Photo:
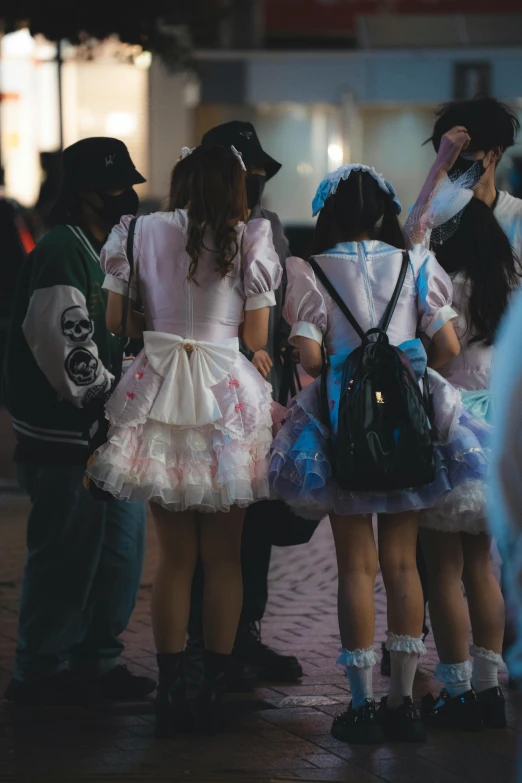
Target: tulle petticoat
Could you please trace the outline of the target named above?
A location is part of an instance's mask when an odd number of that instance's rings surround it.
[[[274,421],[281,418],[281,413],[272,400],[270,386],[240,353],[230,375],[213,390],[223,416],[218,421],[199,427],[174,426],[150,419],[148,415],[163,381],[148,363],[146,355],[142,352],[124,376],[107,405],[107,414],[111,425],[107,443],[98,449],[88,470],[89,476],[98,486],[123,500],[155,502],[172,511],[196,510],[202,512],[228,511],[232,505],[245,506],[269,496],[267,473],[269,451],[273,436]]]
[[[489,442],[491,431],[490,419],[491,405],[491,394],[486,389],[472,392],[462,391],[461,396],[465,409],[473,414],[468,423],[467,437],[456,454],[452,453],[452,443],[442,448],[451,470],[452,491],[439,498],[433,507],[422,512],[420,519],[420,526],[439,532],[481,534],[488,533],[486,506],[486,493],[485,476],[479,477],[468,473],[466,464],[475,459],[479,463],[486,457],[485,473],[489,464],[490,456]]]
[[[287,416],[272,445],[269,469],[269,479],[272,491],[290,505],[300,516],[318,519],[327,514],[349,515],[374,513],[381,514],[395,514],[407,511],[431,508],[438,499],[466,482],[473,481],[483,483],[487,472],[488,458],[486,452],[489,428],[474,419],[460,404],[460,396],[441,378],[430,386],[434,392],[435,429],[438,439],[449,441],[444,445],[439,442],[435,449],[436,473],[434,481],[426,486],[388,492],[359,493],[342,490],[335,481],[329,456],[328,432],[320,421],[320,395],[317,381],[297,396],[291,405]],[[441,432],[439,425],[445,419],[446,433]]]

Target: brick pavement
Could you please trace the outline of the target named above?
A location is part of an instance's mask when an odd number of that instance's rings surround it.
[[[504,732],[483,732],[477,735],[431,734],[427,745],[408,747],[389,744],[379,748],[349,747],[329,736],[332,717],[348,702],[347,684],[335,662],[338,640],[336,620],[336,573],[330,529],[323,523],[309,546],[275,551],[271,573],[270,604],[262,632],[266,641],[300,657],[306,674],[300,685],[271,684],[247,695],[230,697],[228,727],[222,735],[208,739],[185,736],[172,741],[154,741],[152,703],[95,707],[87,709],[22,709],[0,704],[0,781],[14,780],[85,781],[152,781],[168,783],[179,780],[206,781],[287,780],[343,781],[347,783],[508,783],[511,779],[516,740],[514,696],[508,695],[509,728]],[[0,494],[0,690],[8,680],[16,638],[16,611],[24,553],[24,522],[28,503],[22,498]],[[134,671],[150,674],[156,671],[148,608],[155,554],[155,538],[150,530],[147,561],[138,604],[126,636],[126,661]],[[428,655],[423,659],[416,683],[416,697],[436,686],[431,677],[435,657],[432,639],[428,639]],[[379,642],[385,635],[385,598],[380,582],[377,588]],[[379,696],[387,689],[385,679],[376,676],[376,691]]]

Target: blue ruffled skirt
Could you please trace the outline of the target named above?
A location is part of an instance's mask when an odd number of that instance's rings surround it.
[[[420,487],[384,492],[362,493],[342,490],[334,479],[329,454],[329,431],[321,422],[320,378],[316,380],[297,395],[291,404],[283,424],[272,445],[269,469],[269,480],[272,492],[287,503],[302,517],[319,519],[328,514],[349,515],[373,513],[382,514],[395,514],[407,511],[431,508],[442,497],[467,481],[484,482],[489,461],[487,451],[490,427],[469,413],[463,405],[461,394],[439,375],[429,370],[430,384],[434,410],[433,433],[435,446],[436,476],[431,484]],[[328,378],[328,396],[332,429],[336,430],[342,366],[346,357],[330,357],[331,367]],[[423,369],[412,362],[418,378]]]
[[[422,513],[420,519],[420,526],[440,532],[462,532],[474,534],[488,533],[486,509],[486,480],[490,457],[489,443],[491,433],[492,399],[490,390],[463,391],[460,392],[463,408],[470,420],[469,434],[474,436],[463,441],[459,451],[452,453],[452,442],[443,447],[442,452],[447,462],[450,473],[451,491],[440,497],[433,506]],[[470,473],[468,467],[473,461],[482,463],[485,458],[485,464],[479,473]]]

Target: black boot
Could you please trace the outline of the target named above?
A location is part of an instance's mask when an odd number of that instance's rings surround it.
[[[188,728],[188,710],[186,701],[184,667],[184,652],[169,654],[158,654],[157,659],[159,671],[159,681],[157,694],[155,702],[155,714],[156,718],[155,733],[156,738],[169,738]]]
[[[197,700],[197,714],[198,730],[204,734],[216,734],[224,724],[224,698],[227,687],[227,676],[230,659],[230,655],[221,654],[205,650],[204,657],[205,676],[202,688]]]
[[[196,633],[189,628],[189,633],[185,653],[185,674],[188,687],[199,687],[204,678],[204,641],[202,633]],[[253,691],[257,682],[257,672],[247,664],[232,656],[229,665],[227,679],[227,688],[229,692],[244,693]]]
[[[438,699],[428,694],[421,699],[421,716],[426,725],[435,728],[466,731],[473,732],[480,731],[483,727],[482,709],[476,694],[472,689],[458,696],[451,697],[445,689],[441,689]]]
[[[233,659],[248,666],[249,670],[255,674],[259,680],[270,682],[297,682],[303,675],[303,670],[296,656],[281,654],[262,642],[261,635],[260,622],[241,622],[239,627],[233,652]]]
[[[477,698],[480,705],[485,727],[495,729],[502,729],[506,727],[506,722],[505,699],[500,687],[493,687],[479,693]]]

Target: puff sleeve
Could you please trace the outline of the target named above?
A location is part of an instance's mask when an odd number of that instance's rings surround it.
[[[274,291],[280,286],[283,270],[274,246],[270,221],[256,218],[248,222],[244,230],[241,245],[243,280],[245,300],[245,310],[251,310],[274,306],[276,302]]]
[[[130,270],[126,249],[129,226],[134,216],[129,215],[123,217],[118,225],[113,228],[101,252],[100,260],[102,269],[106,275],[103,285],[104,289],[126,296]],[[138,291],[135,273],[131,282],[129,296],[134,301],[138,300]],[[136,261],[138,254],[138,224],[134,239],[134,260]]]
[[[433,254],[421,245],[416,245],[411,253],[412,262],[419,268],[416,278],[419,320],[418,324],[419,330],[431,338],[448,322],[459,317],[452,307],[453,286],[450,278],[440,265]]]
[[[295,257],[290,257],[286,263],[286,268],[288,281],[285,304],[283,310],[283,317],[292,326],[289,342],[295,345],[295,338],[300,336],[309,338],[321,344],[327,328],[327,307],[323,296],[318,287],[314,273],[310,265],[302,259]]]

